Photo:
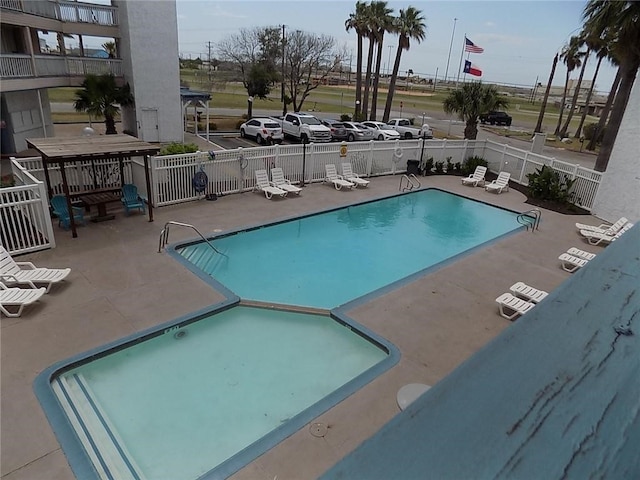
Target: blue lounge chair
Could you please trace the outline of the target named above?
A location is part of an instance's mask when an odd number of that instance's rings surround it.
[[[53,214],[60,220],[58,225],[65,229],[70,229],[70,217],[66,197],[62,195],[56,195],[51,198],[51,205],[53,210]],[[85,225],[85,221],[82,207],[72,207],[75,222],[79,224]]]
[[[130,210],[135,209],[139,209],[144,215],[145,211],[145,206],[144,201],[138,194],[137,187],[132,184],[126,184],[122,186],[122,193],[123,195],[121,200],[125,209],[125,213],[128,217]]]

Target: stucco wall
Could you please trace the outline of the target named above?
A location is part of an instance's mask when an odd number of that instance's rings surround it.
[[[594,215],[608,221],[614,221],[623,216],[634,222],[640,222],[640,83],[637,76],[635,81],[617,137],[606,172],[597,193],[592,210]]]
[[[47,90],[40,90],[42,105],[42,111],[41,108],[37,90],[9,92],[3,93],[7,111],[7,128],[9,128],[14,140],[15,151],[19,152],[28,148],[25,140],[28,138],[41,138],[53,136],[53,127]]]
[[[125,77],[132,89],[136,101],[134,115],[124,111],[122,128],[137,131],[138,137],[146,141],[158,140],[162,142],[182,140],[182,119],[179,89],[180,85],[178,53],[177,15],[175,1],[118,1],[121,35],[120,45],[124,63]],[[158,139],[152,139],[156,124]]]

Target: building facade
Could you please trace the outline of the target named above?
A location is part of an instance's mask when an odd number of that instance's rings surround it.
[[[150,142],[180,141],[182,137],[182,108],[180,103],[177,25],[175,1],[146,1],[142,2],[115,0],[109,5],[63,0],[0,0],[1,20],[0,63],[1,93],[2,154],[8,154],[26,149],[26,139],[54,136],[48,89],[58,87],[79,87],[87,74],[113,74],[119,84],[129,83],[135,99],[135,106],[123,109],[121,129]]]

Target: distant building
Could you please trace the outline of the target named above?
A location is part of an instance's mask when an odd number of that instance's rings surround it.
[[[129,83],[135,98],[135,106],[122,111],[122,128],[149,142],[181,141],[182,137],[182,112],[179,89],[177,18],[175,1],[156,1],[152,2],[113,0],[111,5],[55,0],[42,1],[0,1],[1,42],[0,46],[1,118],[5,126],[2,153],[26,150],[25,138],[53,137],[53,125],[47,88],[80,86],[87,73],[99,74],[112,73],[119,83]],[[87,37],[97,37],[116,42],[117,58],[112,58],[103,50],[85,48],[83,40]],[[43,37],[54,35],[58,45],[51,48]],[[73,36],[74,48],[65,47],[69,34]]]

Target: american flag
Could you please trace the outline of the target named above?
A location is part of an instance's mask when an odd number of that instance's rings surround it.
[[[484,49],[476,45],[470,40],[466,37],[465,38],[465,50],[466,52],[475,53],[479,53],[477,54],[483,53]]]

